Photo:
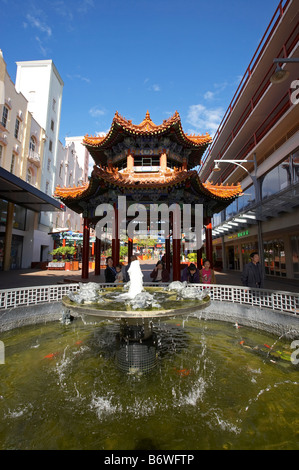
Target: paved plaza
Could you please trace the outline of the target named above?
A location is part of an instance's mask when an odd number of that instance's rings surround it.
[[[13,270],[6,272],[0,270],[0,289],[6,289],[44,285],[53,285],[63,283],[82,282],[81,275],[81,270],[77,271],[44,270],[38,269],[24,269],[22,270]],[[274,290],[294,292],[299,293],[299,281],[283,279],[265,279],[265,288]],[[236,271],[230,271],[228,272],[216,272],[216,284],[241,286],[241,273]],[[151,282],[150,274],[155,265],[155,260],[148,260],[146,261],[141,261],[141,268],[144,275],[144,282]],[[101,274],[97,276],[94,275],[94,271],[90,270],[88,282],[104,282],[104,270],[101,270]]]

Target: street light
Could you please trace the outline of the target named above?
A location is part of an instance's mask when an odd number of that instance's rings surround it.
[[[276,84],[282,83],[283,82],[287,79],[289,75],[289,71],[288,71],[282,68],[280,64],[285,63],[299,63],[299,58],[291,59],[280,58],[276,58],[272,61],[277,64],[276,69],[274,73],[271,77],[270,79],[271,83]]]
[[[253,160],[214,160],[215,166],[213,170],[218,171],[220,170],[219,165],[221,163],[229,163],[234,164],[243,169],[250,177],[253,183],[255,190],[255,197],[256,203],[261,203],[261,197],[259,185],[257,175],[257,167],[256,154],[253,155]],[[262,235],[261,221],[257,220],[258,234],[258,243],[260,254],[260,261],[262,266],[264,266],[263,240]],[[233,219],[233,221],[245,224],[248,223],[246,219],[255,219],[256,221],[256,216],[252,214],[243,214],[238,217]],[[246,167],[241,164],[244,163],[248,163],[254,163],[254,172],[252,175]],[[279,60],[278,58],[274,60]],[[299,59],[295,61],[299,61]]]

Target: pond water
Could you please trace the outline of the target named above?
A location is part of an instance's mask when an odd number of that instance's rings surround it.
[[[153,450],[244,449],[299,449],[299,402],[298,398],[299,366],[291,362],[291,341],[246,327],[237,328],[232,323],[176,318],[154,324],[153,344],[136,343],[134,347],[154,351],[155,365],[148,373],[141,374],[139,368],[130,367],[126,373],[118,367],[119,354],[128,355],[130,347],[119,341],[120,326],[118,322],[103,321],[96,324],[84,324],[79,318],[67,326],[57,322],[19,328],[0,334],[5,346],[5,364],[0,364],[0,449],[44,449]]]

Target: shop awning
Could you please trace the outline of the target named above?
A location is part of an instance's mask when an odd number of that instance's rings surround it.
[[[0,198],[26,208],[38,213],[42,211],[48,212],[59,211],[65,211],[65,206],[59,201],[49,196],[25,181],[4,169],[5,168],[0,168]]]

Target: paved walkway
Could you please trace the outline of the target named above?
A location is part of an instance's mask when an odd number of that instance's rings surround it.
[[[26,269],[22,270],[14,270],[6,272],[0,271],[0,289],[7,289],[21,287],[26,287],[44,285],[53,285],[59,283],[81,282],[81,271],[68,271],[70,272],[55,270]],[[294,292],[299,293],[299,281],[282,279],[265,279],[265,288],[275,290]],[[228,272],[216,272],[216,278],[217,284],[226,285],[242,285],[241,280],[241,272],[230,271]],[[141,268],[143,272],[145,282],[151,282],[150,274],[156,264],[153,260],[141,261]],[[90,271],[88,281],[93,282],[104,282],[104,270],[99,276],[95,276],[93,271]]]

